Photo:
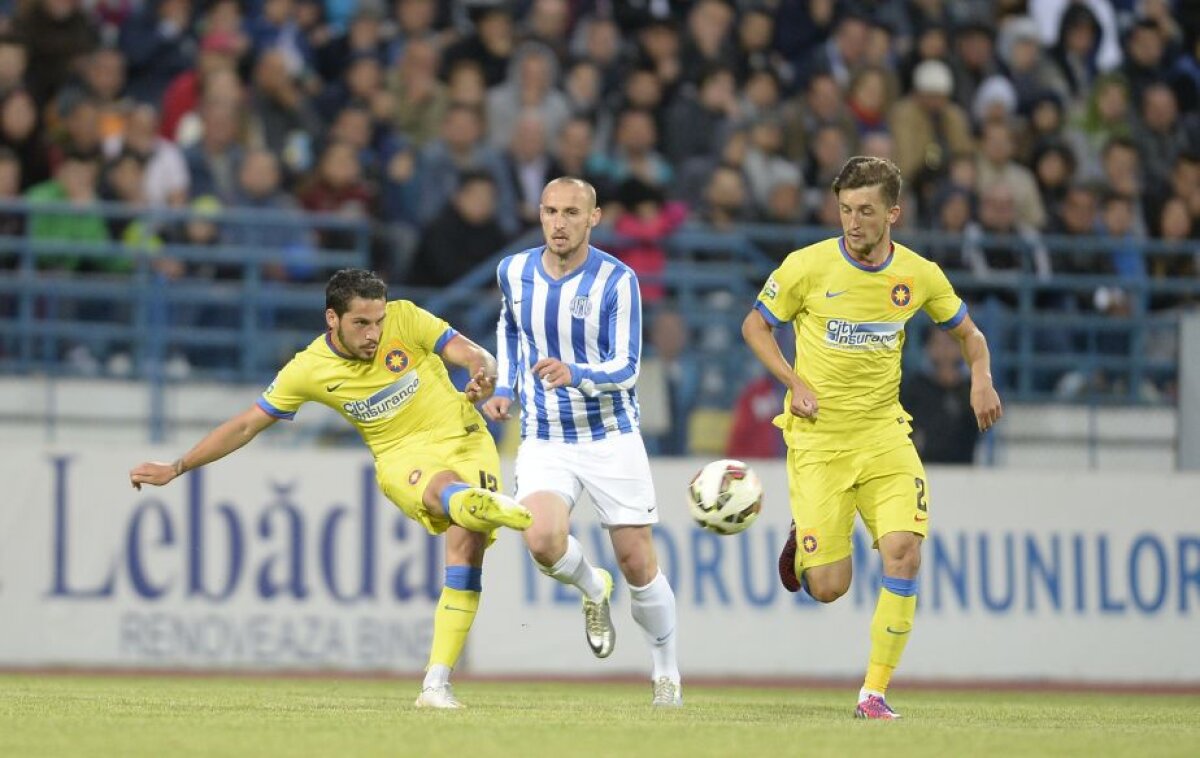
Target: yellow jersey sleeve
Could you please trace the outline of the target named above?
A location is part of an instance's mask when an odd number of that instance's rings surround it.
[[[759,294],[755,307],[773,328],[794,320],[804,309],[805,304],[804,299],[806,270],[802,263],[802,251],[795,251],[770,275]]]
[[[262,410],[272,417],[283,420],[292,420],[300,406],[309,399],[308,388],[311,384],[309,373],[301,364],[301,357],[306,353],[300,353],[289,361],[278,373],[272,382],[258,399],[257,404]]]
[[[922,305],[922,310],[942,329],[951,329],[958,325],[967,315],[966,305],[957,295],[945,274],[936,263],[926,261],[925,276],[926,282],[922,288],[928,295]]]
[[[417,346],[433,354],[440,354],[445,345],[458,333],[446,321],[408,301],[398,301],[400,312],[400,327],[403,334],[410,335]]]

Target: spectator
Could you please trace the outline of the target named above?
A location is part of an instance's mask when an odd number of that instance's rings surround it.
[[[449,101],[447,90],[437,79],[438,51],[430,39],[413,39],[406,44],[395,68],[388,72],[387,86],[394,99],[394,110],[391,116],[391,124],[415,145],[419,146],[435,137]]]
[[[686,30],[681,52],[682,75],[683,81],[699,84],[707,71],[717,68],[732,70],[736,57],[732,32],[735,19],[734,9],[724,0],[698,0],[693,5],[687,16]]]
[[[1052,51],[1052,59],[1059,67],[1067,84],[1069,97],[1076,103],[1082,103],[1094,83],[1099,71],[1098,61],[1102,34],[1100,23],[1094,12],[1084,3],[1074,3],[1062,14],[1057,40]]]
[[[1049,217],[1053,218],[1059,215],[1060,207],[1066,196],[1067,190],[1075,182],[1076,166],[1074,154],[1065,143],[1057,141],[1049,141],[1038,147],[1033,156],[1033,170],[1038,186],[1040,197]]]
[[[1100,153],[1104,145],[1113,137],[1126,137],[1132,134],[1133,114],[1130,107],[1128,83],[1120,74],[1106,74],[1098,78],[1091,92],[1085,111],[1068,133],[1072,148],[1079,161],[1081,179],[1089,181],[1098,180],[1102,174]]]
[[[1167,184],[1172,167],[1181,153],[1191,150],[1200,150],[1200,121],[1194,112],[1181,117],[1175,92],[1165,82],[1149,83],[1142,92],[1138,124],[1134,128],[1133,135],[1144,163],[1148,186],[1157,189]]]
[[[977,90],[984,81],[991,77],[1002,73],[995,54],[995,28],[991,23],[977,18],[968,18],[954,28],[954,48],[955,54],[951,59],[954,101],[961,104],[974,103]]]
[[[1031,171],[1014,160],[1014,146],[1012,130],[1008,123],[1001,121],[991,121],[983,124],[981,138],[981,154],[978,163],[977,191],[983,196],[990,185],[1004,184],[1011,190],[1016,199],[1018,220],[1035,229],[1042,229],[1046,223],[1046,214],[1039,195],[1036,182]]]
[[[874,132],[887,130],[887,116],[891,108],[892,102],[889,79],[886,72],[881,68],[873,66],[861,68],[852,78],[846,99],[848,111],[855,124],[857,137],[861,137]]]
[[[905,371],[901,389],[901,404],[912,418],[912,439],[922,460],[930,463],[969,465],[973,463],[975,450],[980,434],[970,402],[970,379],[962,360],[958,343],[944,330],[930,328],[925,341],[922,371]]]
[[[1002,75],[995,75],[983,81],[977,90],[971,109],[972,121],[981,132],[984,124],[995,121],[1011,123],[1017,114],[1018,106],[1018,93],[1009,79]]]
[[[268,54],[277,55],[288,78],[300,78],[312,69],[315,62],[315,55],[298,19],[294,0],[261,0],[262,13],[248,20],[246,26],[250,45],[259,59]]]
[[[492,5],[475,5],[470,8],[474,31],[445,51],[442,63],[444,73],[448,73],[460,60],[469,59],[478,62],[482,69],[486,86],[490,88],[502,84],[509,73],[509,64],[516,42],[511,13],[506,4],[500,3]]]
[[[350,143],[334,141],[327,146],[321,156],[315,172],[305,180],[296,193],[301,206],[310,212],[333,214],[345,219],[369,219],[375,203],[375,194],[371,186],[365,181],[357,150]],[[354,248],[356,240],[353,232],[327,229],[318,232],[318,244],[323,250],[349,250]]]
[[[571,37],[572,14],[567,0],[532,0],[525,17],[525,26],[526,38],[552,50],[559,64],[566,62],[568,55],[568,43]]]
[[[0,201],[7,202],[18,201],[21,196],[21,163],[16,153],[9,148],[0,146]],[[25,224],[25,215],[20,212],[0,212],[0,237],[17,238],[24,236]],[[16,267],[18,259],[15,251],[4,251],[0,256],[0,270],[8,270]],[[11,315],[8,311],[0,310],[5,315]]]
[[[786,450],[781,431],[772,422],[781,413],[785,395],[784,388],[773,376],[763,373],[745,384],[734,401],[733,416],[729,438],[726,445],[725,455],[730,458],[741,459],[765,459],[785,456]]]
[[[1125,39],[1125,58],[1120,71],[1129,84],[1130,96],[1134,102],[1140,102],[1143,91],[1146,87],[1165,78],[1169,68],[1167,57],[1167,43],[1159,26],[1152,19],[1144,18],[1135,23],[1127,33]]]
[[[696,91],[684,91],[669,109],[663,147],[668,158],[675,165],[680,165],[692,157],[715,154],[735,125],[739,112],[735,88],[736,83],[732,71],[727,68],[713,68],[701,73]]]
[[[238,62],[238,42],[236,37],[230,34],[208,33],[200,44],[200,54],[197,68],[182,71],[170,82],[162,96],[161,113],[161,125],[163,136],[176,142],[180,141],[179,126],[185,115],[198,109],[206,90],[206,83],[220,73],[236,74]],[[181,0],[169,0],[176,3]]]
[[[669,21],[665,20],[651,20],[639,29],[637,35],[637,66],[647,68],[655,74],[664,92],[664,99],[671,101],[682,80],[681,40],[676,26]]]
[[[1030,270],[1041,280],[1048,280],[1051,274],[1050,259],[1036,228],[1020,220],[1015,189],[1005,183],[998,182],[986,185],[981,191],[978,213],[980,222],[967,224],[963,242],[963,258],[968,268],[980,279],[1002,282],[1008,285],[998,291],[1009,305],[1016,305],[1015,288],[1019,275]],[[1019,239],[1022,244],[984,243],[984,236],[992,237],[999,236]]]
[[[195,196],[212,194],[224,202],[232,202],[236,193],[237,181],[237,166],[241,163],[243,150],[239,140],[240,116],[238,103],[224,98],[210,97],[201,105],[201,117],[204,133],[200,142],[183,151],[191,181],[191,191]]]
[[[254,86],[249,105],[250,130],[261,144],[281,158],[285,169],[293,175],[302,174],[310,169],[312,164],[312,139],[322,131],[322,121],[303,89],[301,82],[289,72],[286,55],[282,50],[273,49],[262,52],[254,67]]]
[[[409,279],[404,283],[411,286],[446,287],[500,251],[508,239],[497,218],[497,187],[492,175],[483,171],[470,171],[463,174],[451,200],[430,223],[422,229],[421,238]]]
[[[222,231],[222,240],[227,244],[267,251],[273,254],[262,270],[268,279],[279,281],[302,282],[314,281],[317,273],[316,259],[306,233],[293,222],[279,217],[282,212],[293,211],[297,208],[296,200],[281,189],[281,172],[278,160],[272,153],[260,148],[246,152],[237,173],[237,188],[233,196],[233,203],[241,213],[241,218],[227,221]],[[267,216],[255,215],[253,211],[267,211]]]
[[[657,410],[650,411],[651,418],[642,420],[652,422],[646,436],[647,451],[652,455],[681,456],[688,454],[689,419],[699,399],[701,388],[702,367],[698,356],[690,350],[690,336],[688,326],[682,314],[668,306],[656,311],[651,317],[648,332],[647,356],[642,360],[642,374],[638,381],[642,392],[662,393],[660,401],[653,404],[656,409],[666,410],[665,415]],[[656,421],[654,416],[667,416]]]
[[[540,201],[542,189],[550,180],[563,174],[562,169],[548,151],[545,124],[538,112],[530,110],[520,115],[511,136],[509,145],[501,156],[505,166],[504,180],[507,184],[506,194],[514,199],[521,231],[540,225]]]
[[[818,73],[829,73],[843,90],[848,87],[853,74],[859,67],[865,64],[870,28],[865,17],[852,13],[846,13],[836,23],[831,37],[826,42],[810,52],[802,67],[800,77],[802,81],[806,81]]]
[[[0,104],[0,145],[10,149],[19,156],[22,164],[21,174],[23,185],[26,189],[47,179],[50,175],[50,171],[45,148],[41,140],[42,135],[38,127],[38,114],[36,104],[28,92],[23,89],[17,89],[10,93]]]
[[[899,100],[889,115],[889,130],[896,140],[896,165],[919,198],[927,202],[947,168],[951,154],[974,151],[968,118],[964,111],[949,99],[954,87],[953,77],[948,65],[932,59],[921,64],[913,72],[913,94]]]
[[[762,117],[749,128],[749,139],[743,165],[753,202],[760,211],[765,211],[770,204],[769,198],[774,188],[783,184],[803,191],[803,177],[798,168],[783,156],[784,140],[782,124],[777,118]]]
[[[55,171],[53,179],[31,187],[25,195],[31,204],[46,203],[68,203],[74,207],[70,212],[45,212],[31,210],[28,222],[29,238],[39,241],[57,241],[65,243],[63,254],[50,256],[44,255],[38,257],[38,268],[111,271],[128,269],[128,261],[110,256],[95,258],[84,258],[71,249],[75,243],[91,244],[109,242],[109,233],[104,219],[95,208],[98,198],[98,182],[99,170],[97,158],[92,155],[67,155]]]
[[[23,4],[13,20],[13,32],[28,51],[28,65],[24,81],[38,106],[46,105],[68,80],[81,58],[90,55],[98,44],[97,30],[81,7],[80,0],[32,0]]]
[[[733,225],[753,220],[753,210],[744,176],[739,169],[724,165],[717,167],[707,183],[704,194],[704,201],[699,218],[714,231],[719,232],[729,231]]]
[[[13,92],[24,87],[28,61],[28,53],[22,41],[14,35],[8,34],[0,34],[0,102]]]
[[[1050,92],[1066,98],[1069,88],[1061,71],[1043,52],[1037,23],[1029,16],[1014,16],[1005,20],[1000,27],[998,47],[1000,59],[1004,65],[1020,102],[1025,103],[1044,92]]]
[[[665,274],[667,255],[662,246],[663,239],[671,235],[687,218],[687,207],[678,202],[667,202],[662,191],[635,178],[623,182],[617,189],[616,200],[620,208],[614,223],[614,229],[624,240],[614,251],[618,258],[633,269],[638,276],[643,302],[652,305],[662,300],[666,292]]]
[[[1135,202],[1134,217],[1135,228],[1138,235],[1145,235],[1147,216],[1143,207],[1142,199],[1146,184],[1139,144],[1130,138],[1113,138],[1104,147],[1101,155],[1104,185],[1110,190]]]
[[[481,115],[477,109],[464,105],[452,104],[446,111],[438,138],[425,144],[418,153],[417,174],[420,187],[420,196],[417,219],[420,223],[427,224],[436,218],[457,188],[460,174],[469,171],[484,171],[490,174],[496,187],[500,187],[506,171],[500,154],[483,140],[484,129]],[[506,234],[515,233],[518,227],[514,200],[510,197],[499,199],[498,220]]]
[[[807,160],[812,136],[822,127],[832,126],[841,130],[847,138],[855,134],[854,123],[846,109],[844,97],[837,83],[830,74],[817,73],[809,79],[803,100],[794,100],[782,107],[788,158],[800,165]]]
[[[509,144],[518,116],[525,111],[535,111],[548,132],[555,135],[570,115],[570,107],[566,97],[557,89],[558,63],[550,49],[537,43],[525,43],[513,54],[506,81],[490,89],[487,96],[488,137],[492,145],[499,149]]]
[[[656,150],[657,134],[652,115],[642,110],[628,109],[618,115],[614,140],[614,147],[610,154],[595,153],[589,163],[588,170],[614,186],[629,177],[636,177],[650,185],[662,188],[668,185],[673,175],[673,169],[666,159]]]

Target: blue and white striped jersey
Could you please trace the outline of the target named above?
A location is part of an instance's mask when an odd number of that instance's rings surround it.
[[[641,302],[638,282],[634,271],[611,255],[590,246],[585,264],[561,279],[553,279],[541,265],[542,245],[502,259],[497,272],[502,299],[497,330],[499,376],[495,394],[510,398],[520,394],[522,437],[571,442],[588,441],[636,431],[639,421],[635,384],[640,369],[641,337]],[[531,372],[532,366],[547,356],[571,365],[572,385],[551,391]]]

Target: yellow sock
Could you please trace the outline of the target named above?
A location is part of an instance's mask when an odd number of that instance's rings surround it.
[[[872,642],[864,689],[885,694],[894,670],[899,663],[912,629],[916,609],[915,580],[892,580],[907,583],[914,594],[904,595],[897,594],[886,587],[881,589],[875,613],[871,625],[871,638]]]
[[[464,646],[476,614],[480,600],[480,592],[444,587],[435,613],[433,638],[429,662],[429,666],[442,665],[453,668],[457,662]]]

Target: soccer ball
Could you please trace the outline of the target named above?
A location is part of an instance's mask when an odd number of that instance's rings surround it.
[[[708,463],[689,483],[689,505],[692,517],[701,527],[723,535],[737,534],[749,527],[757,518],[761,509],[762,487],[758,476],[743,461],[723,459]]]

